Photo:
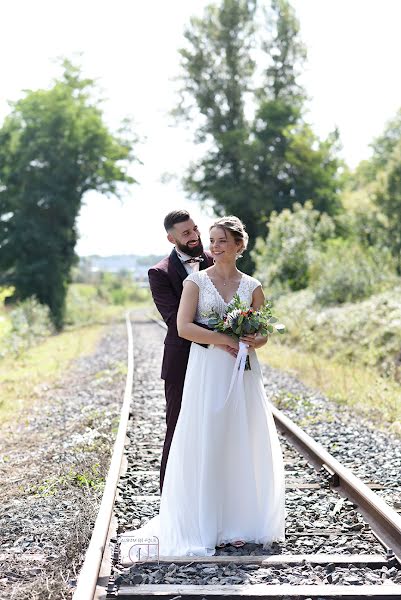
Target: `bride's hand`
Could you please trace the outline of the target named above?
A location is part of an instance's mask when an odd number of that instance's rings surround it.
[[[225,345],[229,346],[229,347],[237,352],[238,352],[239,348],[239,342],[235,339],[228,335],[224,334],[225,340]]]
[[[236,358],[237,354],[237,351],[233,348],[227,345],[223,345],[215,345],[215,347],[219,348],[227,352],[232,356]]]
[[[255,349],[260,347],[264,345],[267,341],[267,337],[261,335],[256,333],[252,334],[249,334],[245,335],[240,338],[240,341],[248,345],[249,348],[253,348]]]

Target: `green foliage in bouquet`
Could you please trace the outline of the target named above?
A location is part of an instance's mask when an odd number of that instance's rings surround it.
[[[238,338],[248,334],[259,333],[263,336],[277,332],[281,334],[285,332],[285,326],[281,323],[279,323],[277,318],[272,314],[271,307],[271,303],[268,301],[259,309],[248,308],[244,302],[242,302],[238,294],[236,294],[223,315],[221,315],[215,311],[208,313],[208,326],[215,330],[232,336]]]

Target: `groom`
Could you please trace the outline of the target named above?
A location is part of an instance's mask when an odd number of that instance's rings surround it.
[[[174,246],[170,255],[148,270],[148,274],[151,292],[157,308],[169,328],[166,334],[161,376],[165,383],[166,411],[166,423],[167,427],[162,456],[160,475],[160,491],[162,491],[165,471],[170,447],[181,406],[181,401],[191,342],[178,336],[176,321],[177,313],[183,288],[183,282],[187,275],[195,271],[206,269],[214,263],[211,254],[204,252],[198,228],[186,210],[177,210],[169,213],[164,220],[164,224],[167,234],[167,238]]]

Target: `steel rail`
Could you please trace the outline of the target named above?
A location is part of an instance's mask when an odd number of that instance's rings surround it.
[[[73,596],[73,600],[92,600],[95,593],[100,569],[107,542],[109,528],[112,516],[114,503],[126,439],[127,426],[130,414],[134,369],[133,339],[132,326],[128,311],[126,317],[128,344],[128,364],[126,382],[119,426],[114,445],[112,457],[98,514],[84,562],[79,575],[76,589]]]
[[[271,408],[278,427],[301,453],[319,470],[323,468],[327,473],[331,487],[337,491],[340,495],[347,498],[356,505],[359,511],[368,523],[381,542],[394,554],[397,560],[401,563],[401,516],[376,494],[348,468],[344,466],[312,438],[278,409],[272,405]]]

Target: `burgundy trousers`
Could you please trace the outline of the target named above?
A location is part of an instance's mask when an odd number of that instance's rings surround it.
[[[166,414],[166,434],[163,449],[160,471],[160,492],[162,491],[166,467],[171,444],[180,410],[184,383],[184,379],[179,382],[171,382],[165,381]]]

